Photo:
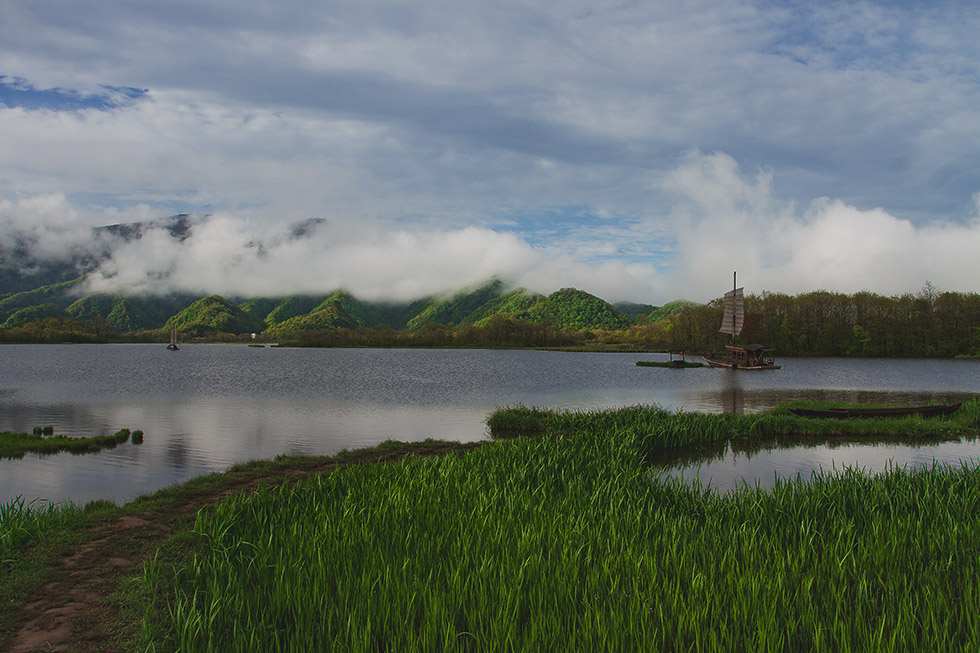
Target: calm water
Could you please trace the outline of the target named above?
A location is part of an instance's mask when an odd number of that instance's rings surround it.
[[[119,502],[239,462],[283,454],[333,454],[342,449],[372,445],[387,439],[414,441],[429,437],[462,441],[486,439],[485,419],[496,407],[514,404],[583,409],[654,403],[669,409],[713,412],[762,410],[791,399],[812,398],[900,404],[960,399],[980,392],[979,361],[781,359],[782,370],[749,373],[707,368],[679,370],[637,367],[636,360],[665,360],[666,356],[647,354],[600,354],[522,351],[322,349],[253,348],[240,345],[186,345],[177,353],[158,345],[0,345],[0,430],[27,431],[38,425],[54,425],[56,432],[77,435],[112,434],[120,428],[143,429],[147,440],[142,446],[125,445],[94,455],[28,456],[21,460],[0,460],[0,502],[16,497],[82,501],[108,497]],[[812,448],[799,455],[826,468],[839,459]],[[977,458],[980,453],[971,445],[953,455]],[[927,449],[915,449],[914,457],[933,457]],[[761,478],[771,478],[771,469],[759,473]]]

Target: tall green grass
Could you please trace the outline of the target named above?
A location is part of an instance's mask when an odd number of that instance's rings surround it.
[[[980,399],[972,399],[950,416],[927,418],[923,417],[830,419],[799,417],[790,412],[786,406],[756,414],[712,414],[679,412],[675,413],[653,406],[639,406],[625,408],[575,412],[515,406],[498,409],[487,419],[491,434],[496,437],[535,434],[559,437],[566,433],[607,433],[621,431],[637,438],[642,449],[649,453],[661,448],[693,445],[730,439],[735,440],[781,435],[830,436],[840,435],[857,436],[945,437],[974,436],[980,433]]]
[[[24,548],[46,536],[53,529],[73,522],[84,510],[72,503],[52,503],[45,501],[34,501],[28,502],[20,496],[10,501],[0,504],[0,563],[9,561],[15,553],[19,554]]]
[[[293,485],[233,497],[199,515],[195,528],[201,552],[179,570],[167,618],[171,638],[160,645],[185,651],[262,650],[426,651],[449,650],[962,650],[980,647],[980,471],[940,467],[924,473],[895,469],[873,477],[854,472],[779,483],[772,489],[744,488],[727,496],[651,476],[642,459],[644,428],[662,420],[655,409],[629,413],[561,414],[550,428],[555,437],[510,439],[457,457],[413,458],[386,465],[357,465]],[[713,432],[718,426],[682,416],[677,432]]]

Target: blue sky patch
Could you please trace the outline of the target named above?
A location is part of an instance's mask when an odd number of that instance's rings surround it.
[[[10,108],[22,108],[30,110],[75,111],[87,109],[110,110],[135,103],[148,93],[148,89],[114,86],[99,86],[99,91],[92,93],[85,93],[77,90],[64,88],[38,89],[22,78],[0,75],[0,103]]]

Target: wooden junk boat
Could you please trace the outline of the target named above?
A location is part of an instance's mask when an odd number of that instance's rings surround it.
[[[713,367],[747,370],[760,370],[779,369],[780,366],[774,364],[774,350],[759,344],[741,345],[735,345],[735,337],[741,333],[744,321],[744,309],[743,288],[737,288],[735,272],[733,274],[733,290],[725,293],[724,298],[724,316],[719,331],[731,335],[732,339],[731,344],[725,346],[728,353],[722,354],[711,353],[703,356],[706,363]]]
[[[925,417],[930,417],[950,414],[958,410],[962,403],[955,404],[901,407],[865,408],[832,408],[824,409],[788,408],[795,415],[806,417],[835,418],[899,417],[918,415]]]

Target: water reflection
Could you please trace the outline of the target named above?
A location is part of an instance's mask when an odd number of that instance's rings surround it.
[[[769,488],[778,480],[809,479],[815,473],[839,473],[848,468],[861,470],[867,473],[880,473],[891,467],[914,469],[930,468],[935,465],[944,465],[977,467],[980,456],[980,442],[976,439],[949,439],[933,438],[917,439],[913,442],[898,437],[862,438],[781,436],[762,439],[728,441],[659,451],[650,460],[658,476],[692,483],[697,482],[718,492],[727,493],[743,486]]]
[[[782,359],[783,369],[750,373],[708,368],[676,370],[635,366],[636,360],[667,360],[667,354],[613,354],[482,350],[258,349],[241,346],[187,344],[176,355],[157,345],[4,345],[0,377],[0,429],[23,431],[50,424],[60,433],[89,436],[113,433],[122,427],[145,430],[146,442],[86,456],[59,455],[0,462],[0,503],[14,497],[83,500],[108,497],[120,501],[241,462],[284,454],[330,454],[391,439],[411,441],[430,437],[468,442],[486,437],[485,418],[497,407],[517,404],[582,411],[653,403],[669,410],[748,413],[768,409],[788,400],[809,399],[888,404],[916,404],[960,400],[980,391],[980,361]],[[801,455],[823,464],[827,456],[818,448],[801,448]],[[726,449],[720,455],[724,462],[742,453]],[[753,465],[762,453],[752,453]]]

